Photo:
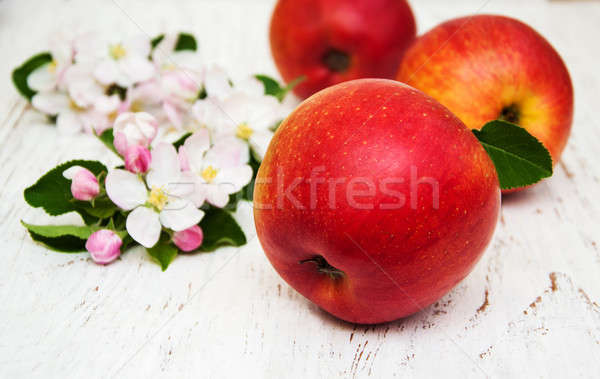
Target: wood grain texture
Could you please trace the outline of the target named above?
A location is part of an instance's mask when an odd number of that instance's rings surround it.
[[[60,29],[99,30],[124,36],[142,30],[150,35],[177,29],[196,33],[206,61],[222,64],[236,78],[255,71],[277,75],[268,51],[267,26],[273,1],[202,1],[158,2],[124,1],[5,0],[0,2],[0,123],[0,250],[4,259],[0,269],[0,377],[174,377],[432,377],[545,377],[598,376],[600,363],[600,169],[597,165],[600,140],[598,45],[600,2],[565,3],[541,1],[412,1],[421,33],[445,19],[478,11],[507,14],[528,22],[551,41],[567,62],[575,85],[576,111],[572,136],[554,177],[528,191],[504,198],[501,218],[494,240],[472,274],[435,305],[407,319],[370,328],[337,321],[308,302],[282,281],[267,262],[253,231],[250,206],[246,203],[236,214],[249,236],[249,243],[241,249],[226,248],[214,253],[180,256],[164,274],[139,248],[131,251],[109,267],[96,266],[85,254],[59,255],[33,243],[19,223],[20,219],[39,224],[50,219],[42,212],[25,206],[21,191],[54,165],[72,158],[100,159],[111,165],[116,160],[91,136],[61,137],[19,98],[9,82],[9,71],[29,56],[47,46],[48,36]],[[67,215],[60,219],[78,220],[76,216]]]

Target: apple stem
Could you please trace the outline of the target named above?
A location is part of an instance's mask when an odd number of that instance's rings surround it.
[[[498,118],[498,119],[509,122],[515,124],[519,123],[520,117],[520,109],[517,105],[513,103],[503,108]]]
[[[300,264],[303,264],[309,262],[315,263],[318,272],[324,274],[329,275],[332,279],[336,279],[341,278],[345,275],[344,272],[330,265],[325,259],[325,258],[320,255],[317,255],[313,257],[299,261]]]

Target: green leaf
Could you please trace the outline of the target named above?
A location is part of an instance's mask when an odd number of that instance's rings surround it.
[[[98,177],[102,172],[107,173],[106,167],[101,163],[96,161],[78,160],[74,160],[62,164],[49,171],[43,176],[33,185],[24,190],[24,195],[25,199],[29,205],[36,208],[41,207],[50,215],[55,216],[74,211],[78,212],[88,225],[97,221],[97,218],[87,212],[81,202],[74,199],[70,190],[71,182],[63,176],[63,172],[70,167],[75,166],[80,166],[88,169]]]
[[[199,225],[202,228],[204,237],[203,242],[199,249],[201,251],[208,252],[213,251],[222,246],[241,246],[247,243],[246,238],[242,230],[230,213],[220,208],[210,207],[205,211],[205,215]]]
[[[106,219],[112,217],[119,208],[107,197],[99,197],[93,201],[93,205],[89,202],[80,202],[81,207],[85,210],[86,213],[100,219]]]
[[[27,80],[30,74],[38,68],[46,64],[50,63],[53,59],[50,53],[46,52],[36,55],[30,58],[24,63],[12,72],[12,80],[18,92],[30,101],[37,92],[29,87]]]
[[[116,94],[118,95],[121,101],[123,101],[126,99],[127,89],[116,84],[112,84],[107,88],[105,92],[107,96],[112,96],[110,95]]]
[[[160,264],[162,271],[165,271],[173,260],[178,254],[178,249],[170,243],[166,241],[161,240],[153,247],[147,249],[148,254],[156,261]]]
[[[263,83],[265,94],[277,97],[284,91],[279,82],[273,78],[266,75],[259,74],[255,75],[256,79],[257,79]]]
[[[197,49],[197,43],[195,38],[193,35],[186,33],[180,33],[177,41],[174,48],[175,51],[180,51],[187,50],[196,51]]]
[[[553,172],[551,156],[543,144],[521,127],[505,121],[497,120],[488,123],[480,130],[472,130],[485,149],[496,167],[501,189],[508,189],[517,188],[533,184],[544,178],[551,176]]]
[[[174,142],[173,143],[174,147],[177,149],[184,144],[186,139],[192,135],[192,133],[187,133]]]
[[[95,134],[98,139],[110,150],[116,154],[120,156],[114,145],[114,139],[113,130],[114,129],[111,128],[104,130],[102,134],[100,135]]]
[[[153,50],[164,38],[166,36],[163,34],[161,34],[151,40],[151,46]]]
[[[275,97],[281,102],[290,91],[301,82],[305,79],[304,75],[295,79],[286,86],[284,87],[276,80],[266,75],[259,74],[254,77],[263,83],[266,95],[270,95]]]
[[[93,226],[58,225],[33,225],[21,221],[22,225],[28,230],[33,240],[41,243],[53,250],[68,253],[80,252],[85,250],[85,243],[88,237],[100,227]]]

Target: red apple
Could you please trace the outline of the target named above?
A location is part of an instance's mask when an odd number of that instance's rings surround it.
[[[259,170],[254,195],[256,229],[266,255],[278,273],[296,290],[328,312],[350,322],[370,324],[394,320],[414,313],[438,300],[469,273],[491,239],[498,217],[500,198],[498,179],[493,163],[471,131],[447,109],[422,92],[395,81],[380,79],[363,79],[343,83],[321,91],[303,102],[278,128]]]
[[[393,79],[403,53],[415,37],[416,31],[415,21],[411,9],[405,0],[279,0],[272,16],[270,30],[271,50],[276,64],[284,80],[288,82],[304,75],[306,79],[293,90],[298,96],[305,98],[322,89],[341,82],[359,78],[376,77]]]
[[[544,144],[553,158],[553,164],[557,163],[569,137],[573,115],[573,88],[567,68],[558,53],[541,35],[524,23],[504,16],[481,15],[455,19],[441,24],[419,38],[406,53],[396,78],[425,92],[446,106],[470,128],[479,130],[486,122],[500,118],[520,125]]]

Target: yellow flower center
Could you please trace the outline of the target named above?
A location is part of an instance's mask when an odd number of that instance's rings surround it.
[[[160,188],[156,187],[152,187],[148,200],[149,203],[154,206],[157,210],[161,211],[163,209],[167,202],[168,198],[164,191]]]
[[[55,73],[57,68],[57,62],[56,60],[52,60],[48,65],[48,71],[51,73]]]
[[[133,112],[140,112],[144,110],[144,106],[142,102],[137,100],[133,100],[130,106],[130,111]]]
[[[210,183],[213,181],[217,174],[217,169],[214,168],[210,165],[206,167],[201,173],[202,178],[208,183]]]
[[[246,123],[245,122],[240,124],[239,124],[236,131],[236,136],[247,141],[250,137],[254,132],[252,128]]]
[[[72,110],[77,111],[83,111],[84,109],[84,108],[80,106],[73,100],[69,98],[69,106]]]
[[[117,60],[124,57],[127,53],[127,52],[123,46],[123,45],[119,43],[119,44],[109,46],[109,51],[110,55],[113,59]]]

